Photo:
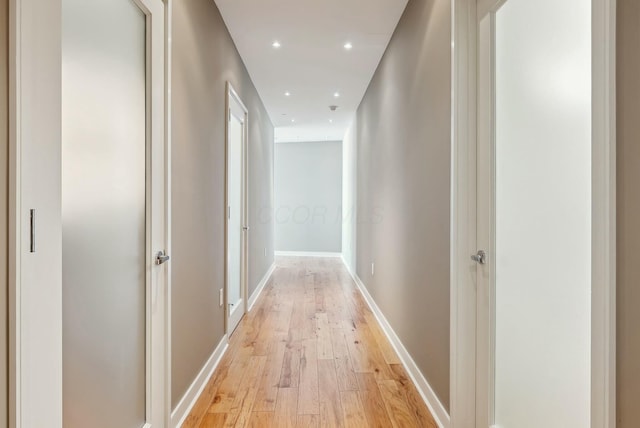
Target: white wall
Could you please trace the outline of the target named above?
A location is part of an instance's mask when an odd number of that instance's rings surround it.
[[[537,428],[590,427],[591,251],[591,32],[590,3],[583,0],[510,0],[497,12],[496,31],[496,380],[496,425],[505,428]]]
[[[275,197],[275,251],[318,252],[341,252],[342,242],[342,142],[323,142],[279,143],[275,145],[274,187]]]
[[[342,236],[342,252],[344,261],[352,272],[355,272],[356,266],[356,247],[357,191],[357,119],[354,117],[353,121],[346,133],[343,142],[343,174],[342,201],[343,213]]]

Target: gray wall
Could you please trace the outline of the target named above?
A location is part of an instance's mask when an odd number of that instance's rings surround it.
[[[279,143],[275,147],[275,250],[280,251],[325,252],[340,252],[342,243],[342,218],[341,214],[342,196],[342,142],[313,142]]]
[[[224,309],[218,305],[218,292],[224,285],[225,143],[225,82],[230,81],[249,110],[249,207],[250,211],[249,260],[249,291],[250,295],[273,262],[273,223],[271,214],[273,197],[273,126],[239,56],[213,0],[181,0],[173,2],[172,135],[172,394],[173,408],[178,403],[224,335]]]
[[[357,272],[445,407],[449,407],[449,309],[450,229],[451,27],[451,4],[449,0],[410,0],[402,18],[357,113]],[[371,272],[371,263],[375,261],[375,277]]]
[[[640,3],[636,0],[618,0],[618,29],[617,42],[618,46],[617,75],[617,121],[618,180],[617,249],[618,264],[617,275],[617,321],[618,325],[617,344],[617,378],[618,428],[634,428],[640,425],[640,408],[639,404],[640,390],[640,264],[637,259],[640,254],[640,82],[640,52],[637,48],[640,44]]]
[[[7,235],[8,229],[8,111],[8,6],[8,0],[0,0],[0,427],[6,427],[7,423],[8,363],[7,311],[8,297],[8,286],[7,259],[8,239]]]

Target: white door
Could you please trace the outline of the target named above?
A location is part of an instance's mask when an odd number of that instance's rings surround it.
[[[227,96],[228,108],[227,147],[227,262],[226,274],[227,334],[232,334],[245,313],[246,307],[246,244],[248,228],[247,222],[246,191],[247,182],[246,178],[247,122],[247,111],[237,94],[229,84],[228,86]]]
[[[161,0],[62,0],[62,263],[63,345],[63,424],[65,428],[114,428],[165,427],[166,403],[163,386],[165,381],[164,298],[166,291],[166,259],[156,254],[166,250],[165,191],[163,73],[163,36],[152,30],[163,27],[163,5]]]
[[[476,255],[478,274],[478,391],[477,426],[508,428],[586,428],[590,426],[591,404],[591,345],[592,115],[591,2],[582,0],[505,0],[479,3],[478,158],[477,247],[486,253]]]

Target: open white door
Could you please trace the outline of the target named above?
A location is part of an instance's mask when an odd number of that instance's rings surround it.
[[[611,385],[614,374],[602,355],[611,355],[610,316],[611,281],[602,277],[602,266],[613,258],[599,246],[612,237],[610,220],[601,217],[601,207],[612,207],[611,193],[602,192],[601,183],[611,179],[609,157],[611,141],[598,133],[610,114],[599,103],[610,101],[600,97],[609,83],[600,72],[608,63],[599,47],[606,33],[595,24],[603,21],[603,2],[575,0],[495,0],[478,2],[477,158],[476,185],[477,254],[471,255],[476,264],[477,301],[476,427],[521,428],[607,427],[611,420]]]
[[[11,316],[12,354],[11,427],[81,427],[164,428],[168,422],[168,280],[166,258],[168,239],[168,195],[167,140],[165,136],[165,78],[164,3],[160,0],[54,0],[50,2],[12,0],[13,69],[12,168],[12,225],[18,232],[13,236]]]
[[[231,85],[227,84],[227,109],[228,113],[226,142],[227,156],[227,186],[226,197],[227,201],[226,230],[226,294],[227,334],[231,335],[244,315],[247,308],[247,241],[248,237],[247,204],[247,165],[248,111]]]

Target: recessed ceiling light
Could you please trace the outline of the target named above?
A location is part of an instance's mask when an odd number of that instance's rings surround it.
[[[294,123],[295,123],[295,119],[291,119],[291,122]]]
[[[347,50],[351,50],[353,47],[352,43],[348,42],[346,44],[345,42],[344,48]]]
[[[273,48],[280,48],[281,46],[280,42],[276,40],[276,41],[273,42],[272,45]]]
[[[291,93],[287,91],[287,92],[284,93],[285,96],[288,97],[292,94]]]
[[[340,93],[339,92],[335,92],[334,95],[335,99],[336,98],[340,97]]]
[[[329,123],[333,123],[333,120],[331,119],[329,119]]]

